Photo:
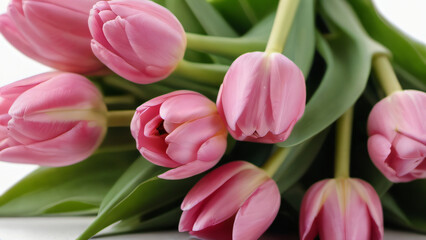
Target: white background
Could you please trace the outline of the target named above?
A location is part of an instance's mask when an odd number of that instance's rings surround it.
[[[377,6],[384,16],[405,32],[421,42],[426,43],[426,0],[375,0]],[[59,239],[52,236],[60,236],[64,239],[63,230],[74,231],[76,235],[90,223],[91,219],[82,220],[78,219],[72,220],[67,219],[57,220],[52,219],[52,221],[43,225],[37,225],[37,221],[32,221],[22,222],[21,220],[3,219],[0,222],[3,227],[1,232],[6,235],[0,237],[9,236],[8,239]],[[38,63],[28,58],[16,50],[0,35],[0,86],[4,85],[11,82],[43,72],[49,71],[49,68]],[[29,172],[37,167],[33,165],[29,165],[5,163],[0,161],[0,194]],[[408,239],[408,236],[404,237],[396,233],[387,234],[386,239]],[[5,13],[8,1],[4,0],[0,0],[0,13]],[[58,226],[56,235],[51,231],[57,228],[50,228],[49,226],[57,226]],[[33,230],[28,230],[27,235],[23,232],[21,227]],[[47,238],[45,231],[50,231],[51,238]],[[67,229],[61,228],[62,225],[69,225]],[[415,237],[409,239],[422,239],[422,236]],[[124,238],[127,239],[138,239],[141,237],[134,236],[137,238]],[[146,239],[159,239],[153,236]],[[173,239],[177,239],[178,235],[174,235]],[[180,240],[186,238],[185,234]],[[70,233],[70,240],[73,234]],[[116,239],[125,239],[123,238],[113,238]],[[15,223],[13,221],[20,221]]]

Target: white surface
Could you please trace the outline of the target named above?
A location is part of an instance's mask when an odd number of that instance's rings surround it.
[[[16,218],[0,218],[0,240],[27,240],[74,239],[90,222],[91,218],[26,218],[22,219]],[[377,6],[385,16],[401,29],[420,41],[426,43],[426,0],[375,0]],[[16,50],[0,35],[0,86],[27,77],[48,71],[50,69],[28,58]],[[0,162],[0,194],[2,193],[25,175],[37,167],[33,165],[12,164]],[[179,235],[173,234],[160,235],[153,233],[154,234],[142,235],[118,236],[110,239],[189,239],[186,234]],[[388,231],[385,238],[387,240],[414,239],[425,239],[424,236],[402,233]],[[0,13],[5,12],[8,1],[0,0]]]

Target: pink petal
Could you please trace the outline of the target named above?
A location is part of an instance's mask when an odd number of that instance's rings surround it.
[[[223,126],[220,118],[217,114],[206,117],[182,124],[172,132],[165,138],[166,143],[168,144],[167,153],[168,156],[175,161],[182,163],[187,163],[196,160],[198,150],[202,144],[213,136],[223,131],[224,126]]]
[[[258,78],[261,78],[264,72],[263,67],[264,53],[261,52],[245,53],[239,57],[233,62],[226,75],[223,84],[222,83],[220,94],[217,101],[218,105],[222,107],[217,109],[224,115],[230,129],[234,131],[237,127],[237,122],[243,112],[249,103],[250,99],[257,97],[252,94],[256,94],[255,86],[259,83]],[[252,126],[253,130],[254,132],[254,126]]]
[[[179,232],[183,232],[192,231],[192,228],[203,206],[203,204],[199,204],[195,206],[187,211],[183,211],[179,223],[179,228],[178,226]]]
[[[220,160],[221,158],[224,154],[226,150],[227,142],[227,135],[221,134],[223,135],[218,135],[211,138],[202,144],[198,151],[197,156],[197,160],[204,161],[206,162]]]
[[[273,180],[268,180],[268,181],[259,186],[245,202],[241,207],[236,216],[234,224],[233,236],[232,240],[248,240],[252,239],[255,240],[259,238],[273,222],[278,212],[280,206],[281,198],[279,190],[276,184]]]
[[[321,210],[318,216],[318,221],[317,221],[320,239],[335,240],[340,240],[345,239],[346,235],[345,234],[345,219],[344,215],[346,203],[345,200],[348,196],[350,188],[346,187],[341,187],[337,185],[337,180],[331,180],[335,182],[335,183],[324,202]]]
[[[166,100],[163,104],[160,109],[160,116],[167,121],[175,123],[182,123],[193,120],[198,118],[202,118],[217,112],[215,104],[212,101],[200,94],[186,94],[173,97]]]
[[[378,134],[376,134],[369,137],[368,142],[368,151],[371,159],[374,164],[389,180],[399,182],[399,178],[395,176],[395,171],[388,165],[387,160],[391,153],[391,144],[386,138]]]
[[[146,107],[159,105],[165,102],[166,100],[176,96],[189,94],[187,95],[193,95],[193,94],[197,95],[200,94],[192,91],[184,90],[177,90],[157,97],[150,100],[146,102],[138,108],[138,109],[142,107]]]
[[[198,231],[220,223],[233,216],[253,192],[269,178],[265,173],[258,169],[247,169],[236,174],[225,183],[210,196],[206,200],[205,206],[193,226],[193,231]]]
[[[232,217],[220,223],[198,231],[189,231],[190,235],[196,236],[198,238],[205,240],[231,240],[232,238],[232,234],[234,219],[234,217]]]
[[[209,169],[218,163],[217,162],[221,159],[217,159],[217,161],[213,161],[207,162],[198,160],[190,162],[186,164],[170,170],[158,176],[159,178],[171,180],[181,179],[188,178],[208,170]]]
[[[180,166],[181,166],[181,164],[175,162],[171,159],[165,154],[164,153],[151,151],[145,148],[141,148],[139,151],[145,159],[157,165],[170,168],[174,168]]]
[[[291,125],[294,125],[298,119],[300,119],[304,111],[306,98],[306,93],[304,77],[300,69],[289,59],[283,55],[278,53],[270,55],[271,70],[270,83],[270,97],[273,120],[270,124],[271,131],[275,134],[280,134],[289,129]]]
[[[256,166],[244,161],[235,161],[226,164],[216,169],[209,173],[200,180],[188,193],[182,203],[181,208],[182,210],[186,211],[192,208],[208,197],[225,183],[236,174],[244,170],[249,169],[256,169]]]
[[[393,161],[389,161],[389,165],[396,171],[397,176],[403,176],[408,174],[424,161],[426,154],[426,145],[425,145],[403,135],[398,135],[395,139],[393,143],[396,153],[398,157],[391,159]]]
[[[371,234],[372,224],[370,215],[369,210],[364,198],[351,186],[351,190],[349,191],[348,198],[345,199],[346,203],[345,216],[345,239],[348,240],[371,239]],[[346,180],[351,184],[351,180]]]
[[[335,186],[334,180],[327,179],[318,182],[311,186],[305,194],[301,206],[299,222],[299,228],[300,238],[303,240],[313,240],[318,233],[318,228],[316,220],[327,198],[331,188]]]
[[[384,235],[383,215],[381,202],[376,192],[372,186],[366,182],[360,179],[350,179],[351,184],[358,193],[360,197],[362,197],[364,201],[367,205],[368,209],[371,219],[371,239],[378,240],[382,240]]]

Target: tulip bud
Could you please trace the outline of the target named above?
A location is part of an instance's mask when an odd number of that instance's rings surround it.
[[[207,98],[198,93],[190,91],[176,91],[150,100],[139,107],[137,109],[131,123],[131,132],[137,143],[137,147],[141,153],[146,159],[155,164],[173,169],[159,176],[165,179],[180,179],[192,176],[207,170],[214,166],[220,159],[226,150],[227,140],[227,133],[226,128],[217,112],[215,104]]]
[[[413,90],[407,90],[394,93],[378,102],[373,108],[369,116],[368,123],[368,149],[370,157],[377,168],[392,182],[405,182],[421,178],[426,178],[426,93]]]
[[[90,8],[99,0],[75,0],[71,1],[67,0],[12,0],[8,8],[7,14],[0,15],[0,31],[11,44],[27,56],[35,60],[54,68],[64,71],[80,73],[98,73],[106,68],[94,55],[91,49],[90,44],[91,37],[87,23],[89,16]]]
[[[227,122],[228,130],[233,137],[238,140],[266,143],[275,143],[284,141],[288,138],[294,126],[303,114],[305,106],[306,95],[304,78],[302,73],[298,67],[290,60],[280,53],[273,53],[253,52],[244,54],[235,60],[228,71],[221,87],[217,100],[218,110],[221,115]]]
[[[186,38],[184,30],[182,26],[175,16],[167,9],[153,2],[145,0],[116,0],[114,1],[101,1],[94,5],[91,11],[89,21],[89,27],[93,37],[92,44],[92,50],[99,59],[112,70],[120,76],[136,83],[146,84],[155,82],[166,78],[176,67],[179,61],[183,58],[186,46]]]
[[[46,166],[66,166],[84,160],[96,150],[106,133],[106,107],[102,100],[102,96],[95,86],[88,80],[82,76],[71,73],[54,72],[42,74],[13,83],[0,88],[0,161],[36,164]]]
[[[340,178],[336,179],[329,179],[318,182],[309,188],[304,197],[302,202],[299,221],[300,240],[313,240],[318,234],[320,239],[333,240],[361,240],[365,239],[372,240],[379,240],[383,239],[384,230],[382,209],[379,197],[373,188],[366,182],[360,179],[350,178]]]
[[[247,162],[241,161],[236,161],[224,165],[216,169],[209,173],[196,184],[189,192],[185,198],[181,206],[183,213],[180,220],[179,227],[179,232],[189,231],[190,234],[203,239],[211,239],[256,240],[263,234],[272,223],[278,212],[281,199],[279,190],[275,182],[261,169]]]

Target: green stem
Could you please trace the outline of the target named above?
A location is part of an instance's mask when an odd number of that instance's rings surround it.
[[[373,58],[373,68],[382,87],[386,94],[386,95],[390,95],[394,92],[398,91],[402,91],[402,88],[398,80],[394,70],[388,58],[388,56],[384,55],[380,54],[382,55],[378,55]]]
[[[290,31],[295,14],[300,0],[280,0],[277,11],[273,26],[267,45],[265,52],[270,53],[277,52],[281,53],[283,51],[287,37]]]
[[[250,3],[246,0],[238,0],[239,3],[248,19],[249,19],[250,23],[254,25],[254,24],[258,22],[258,20],[255,13],[250,5]]]
[[[350,171],[350,150],[352,133],[353,111],[353,106],[337,120],[336,146],[335,155],[335,178],[348,178]]]
[[[266,162],[262,167],[267,174],[271,177],[275,174],[278,169],[282,164],[286,158],[289,152],[290,148],[278,148],[274,153]]]
[[[134,110],[120,110],[116,111],[109,111],[107,115],[108,121],[108,126],[111,127],[124,127],[129,126],[135,112]]]
[[[230,66],[215,64],[209,64],[201,63],[189,62],[183,59],[178,65],[174,72],[174,76],[175,75],[186,78],[189,80],[196,82],[218,87],[222,82],[225,75],[229,67]]]
[[[127,95],[109,96],[105,96],[104,99],[103,99],[106,105],[131,105],[135,103],[135,97],[129,94],[125,94]]]
[[[266,43],[263,41],[247,38],[238,38],[222,37],[201,35],[199,34],[187,33],[187,45],[188,49],[209,53],[230,58],[235,58],[247,52],[259,51],[263,51],[265,49]]]

